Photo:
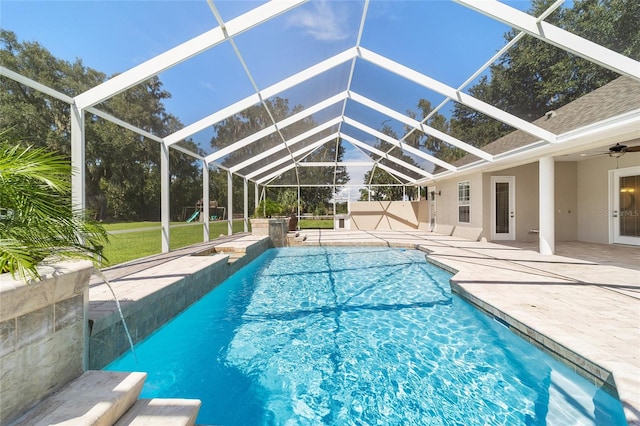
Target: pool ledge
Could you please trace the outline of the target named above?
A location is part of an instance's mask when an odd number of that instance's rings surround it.
[[[180,255],[175,255],[163,262],[114,278],[109,278],[108,270],[105,272],[118,299],[134,344],[146,337],[270,247],[268,237],[256,237],[248,235],[229,242],[211,244]],[[89,369],[100,369],[128,350],[129,343],[124,330],[113,294],[107,285],[95,278],[90,286],[89,293],[89,309],[88,316],[90,332],[89,345]]]

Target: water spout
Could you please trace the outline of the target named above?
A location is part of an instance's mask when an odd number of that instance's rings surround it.
[[[112,287],[110,282],[108,280],[100,270],[94,268],[94,273],[107,285],[113,296],[116,303],[116,306],[120,316],[120,318],[124,327],[125,332],[128,339],[133,356],[136,363],[138,362],[136,354],[134,348],[134,346],[131,335],[129,331],[121,308],[119,301]]]

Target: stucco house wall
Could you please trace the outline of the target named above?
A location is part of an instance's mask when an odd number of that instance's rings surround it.
[[[491,227],[491,176],[514,176],[516,193],[516,241],[537,241],[539,235],[532,231],[539,229],[539,163],[535,162],[520,166],[484,174],[483,179],[486,190],[483,194],[485,204],[483,226],[489,236]],[[555,216],[556,224],[555,233],[557,241],[573,241],[577,239],[577,198],[576,189],[577,183],[576,162],[555,162]]]
[[[481,227],[483,230],[481,236],[490,239],[491,219],[491,176],[514,176],[516,192],[516,241],[537,241],[539,235],[531,231],[539,229],[539,167],[537,162],[520,166],[492,172],[471,174],[450,179],[438,181],[437,187],[442,195],[437,197],[437,211],[436,220],[438,224],[457,226]],[[577,171],[578,167],[576,162],[556,162],[555,169],[556,241],[572,241],[578,239],[578,214]],[[471,223],[458,223],[458,206],[457,189],[458,183],[466,180],[470,181],[471,208],[470,213]]]
[[[483,228],[483,217],[484,213],[483,208],[485,204],[484,197],[484,188],[482,173],[472,173],[474,174],[461,175],[451,179],[438,181],[436,186],[441,195],[436,195],[436,224],[443,225],[480,228]],[[470,181],[470,223],[462,223],[458,221],[458,182]],[[484,230],[481,236],[486,236]]]
[[[617,159],[605,155],[596,157],[578,162],[577,171],[577,196],[578,200],[577,231],[577,237],[578,241],[609,244],[609,217],[610,213],[608,183],[609,179],[609,170],[621,169],[640,165],[640,153],[628,153]]]

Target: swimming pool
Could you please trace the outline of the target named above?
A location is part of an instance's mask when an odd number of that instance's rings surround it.
[[[609,425],[626,424],[620,402],[515,335],[499,323],[481,313],[450,292],[450,274],[426,262],[424,253],[418,251],[369,247],[306,247],[269,250],[137,346],[135,359],[129,352],[105,368],[116,371],[145,371],[149,374],[141,396],[199,398],[203,403],[197,422],[201,424],[245,425],[274,424],[466,424],[554,424]]]

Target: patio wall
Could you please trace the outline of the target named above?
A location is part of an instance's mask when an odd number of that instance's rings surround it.
[[[365,201],[351,202],[349,207],[351,217],[350,230],[414,230],[419,228],[420,223],[428,223],[428,206],[426,200],[420,201]]]
[[[538,234],[532,231],[539,230],[539,164],[535,162],[516,167],[485,173],[477,172],[438,182],[437,188],[441,195],[436,197],[436,224],[457,227],[482,228],[481,236],[490,239],[491,225],[491,176],[514,176],[516,192],[515,208],[516,218],[516,240],[527,242],[538,241]],[[579,209],[578,198],[578,163],[557,161],[555,165],[555,228],[557,241],[574,241],[578,239],[578,213]],[[470,181],[470,223],[458,223],[458,182]]]

